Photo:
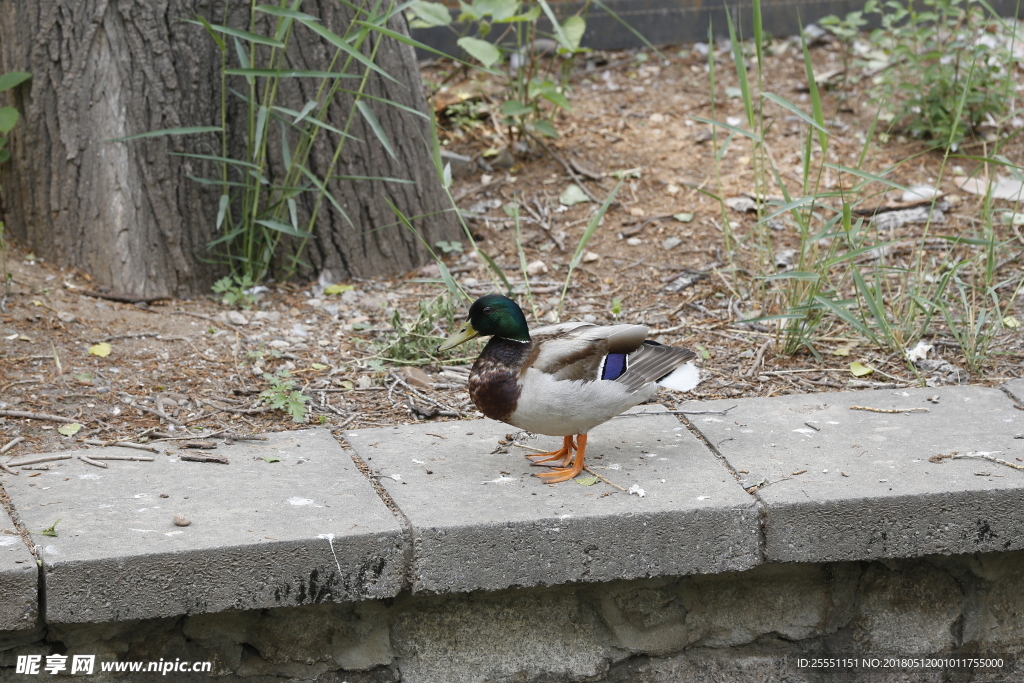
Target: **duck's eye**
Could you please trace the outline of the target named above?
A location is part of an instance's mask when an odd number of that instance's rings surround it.
[[[483,314],[489,314],[493,312],[493,309],[490,307],[484,307],[482,311]]]

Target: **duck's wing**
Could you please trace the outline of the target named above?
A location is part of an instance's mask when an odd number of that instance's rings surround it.
[[[624,356],[641,349],[648,332],[647,326],[626,324],[607,326],[598,326],[587,323],[566,323],[532,330],[533,350],[523,367],[523,371],[533,368],[552,376],[555,380],[572,380],[595,381],[601,379],[608,357]]]
[[[659,380],[671,374],[675,369],[696,357],[695,353],[688,349],[664,345],[651,341],[644,341],[637,350],[626,357],[625,371],[614,380],[625,385],[630,392],[636,391],[645,385]]]

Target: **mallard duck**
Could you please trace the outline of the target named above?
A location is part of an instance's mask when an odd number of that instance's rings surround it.
[[[481,297],[471,305],[467,321],[437,349],[448,350],[477,336],[492,336],[473,366],[468,383],[470,396],[483,415],[533,433],[564,437],[560,450],[528,456],[536,464],[554,468],[551,472],[538,475],[549,484],[573,479],[584,469],[588,431],[656,395],[658,385],[681,391],[693,390],[699,380],[699,371],[690,361],[696,356],[692,351],[647,340],[648,329],[645,325],[627,324],[600,326],[580,321],[546,326],[530,331],[523,311],[512,299],[494,294]]]

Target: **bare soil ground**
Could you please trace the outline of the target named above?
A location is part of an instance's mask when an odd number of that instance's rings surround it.
[[[674,409],[688,400],[920,385],[899,356],[860,343],[840,356],[855,338],[839,325],[823,339],[820,360],[807,352],[783,357],[769,326],[741,322],[765,312],[741,295],[735,279],[758,272],[755,214],[731,211],[741,271],[728,270],[720,206],[694,187],[734,197],[755,189],[751,144],[736,137],[720,164],[720,186],[716,182],[709,128],[687,117],[712,115],[705,57],[688,47],[665,49],[669,64],[638,60],[634,51],[593,55],[573,78],[573,112],[558,115],[559,138],[513,156],[510,167],[474,168],[456,179],[453,190],[483,251],[492,256],[514,282],[522,283],[512,223],[501,207],[513,199],[522,202],[524,255],[529,262],[542,261],[547,271],[531,279],[540,318],[550,320],[570,259],[595,208],[593,202],[562,208],[557,197],[573,181],[562,162],[570,165],[593,195],[603,199],[616,183],[610,172],[636,169],[585,250],[594,253],[576,271],[562,318],[612,322],[614,301],[621,301],[619,320],[650,324],[656,340],[701,349],[704,381],[689,397],[663,391],[658,400]],[[231,310],[210,299],[132,304],[105,299],[84,273],[43,263],[15,244],[9,258],[15,284],[0,313],[0,446],[25,438],[0,457],[0,464],[34,453],[83,447],[83,440],[150,442],[170,437],[270,431],[302,427],[281,410],[270,410],[258,395],[270,385],[262,375],[287,368],[309,402],[308,422],[339,430],[429,420],[465,419],[476,415],[464,387],[473,352],[428,359],[413,370],[387,359],[401,353],[424,354],[432,343],[407,334],[402,347],[383,350],[396,339],[394,310],[408,326],[420,316],[423,329],[444,335],[448,322],[418,313],[420,304],[443,294],[433,265],[397,278],[355,282],[341,295],[325,295],[317,283],[274,285],[253,310]],[[874,111],[862,93],[852,86],[843,97],[827,95],[826,109],[833,135],[829,159],[854,166]],[[886,143],[872,142],[864,168],[877,171],[909,158],[891,177],[905,185],[936,183],[942,158],[938,153],[921,153],[924,143],[894,136]],[[440,111],[453,102],[479,102],[486,113],[497,84],[450,73],[451,65],[431,64],[423,71]],[[799,86],[806,81],[798,46],[779,40],[767,62],[765,88],[809,108]],[[504,144],[504,136],[477,107],[478,119],[446,122],[445,147],[474,157]],[[771,135],[773,154],[792,190],[798,191],[798,162],[805,126],[777,109]],[[998,353],[969,381],[990,385],[1020,374],[1020,335],[1010,330],[998,339]],[[479,257],[453,252],[445,260],[472,296],[495,290]],[[724,57],[719,66],[715,119],[742,115],[742,101],[724,94],[737,83],[731,61]],[[957,234],[978,214],[979,200],[944,182],[940,189],[958,197],[942,233]],[[959,346],[938,331],[932,356],[966,368]],[[838,47],[827,43],[812,50],[816,70],[823,72],[840,68]],[[1021,279],[1020,243],[1000,265],[1000,277]],[[70,418],[84,426],[73,436],[64,436],[46,415]],[[798,235],[790,226],[773,235],[777,249],[796,246]],[[912,241],[925,227],[911,223],[895,229],[892,239]],[[861,379],[851,376],[850,361],[869,363],[877,371]],[[90,347],[103,341],[111,345],[107,357],[90,354]],[[843,180],[830,171],[822,178],[823,187],[838,187]],[[1003,151],[1012,161],[1023,159],[1019,142]],[[878,194],[875,204],[892,203],[900,194]],[[932,384],[959,380],[947,373],[931,377]],[[678,213],[694,213],[691,223],[672,219]],[[42,419],[20,417],[12,410],[43,414]],[[1014,238],[1013,227],[1006,225],[1002,238]],[[695,282],[677,288],[682,274]]]

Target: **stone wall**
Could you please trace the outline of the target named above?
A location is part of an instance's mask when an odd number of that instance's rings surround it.
[[[41,680],[50,675],[20,676],[14,673],[18,654],[94,654],[101,661],[212,660],[214,680],[254,683],[283,679],[324,683],[469,683],[589,681],[644,683],[746,681],[814,682],[835,681],[1024,681],[1024,668],[1010,662],[1001,670],[932,672],[816,671],[796,668],[795,659],[806,655],[893,654],[915,655],[1024,654],[1024,551],[864,562],[767,564],[743,572],[440,595],[403,594],[389,599],[218,613],[114,623],[41,626],[34,631],[0,632],[0,681]],[[210,674],[171,674],[162,680],[210,681]],[[97,671],[89,681],[130,680]]]

